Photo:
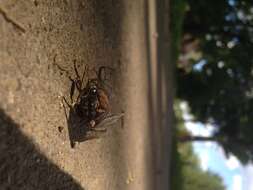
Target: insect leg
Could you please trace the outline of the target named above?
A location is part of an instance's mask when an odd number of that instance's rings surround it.
[[[66,103],[70,109],[72,109],[72,105],[68,103],[68,102],[64,96],[63,95],[62,100],[63,105],[65,112],[66,110],[66,108],[64,103]]]
[[[70,91],[70,95],[71,103],[73,103],[73,97],[75,90],[76,87],[78,91],[79,92],[78,97],[80,96],[82,90],[81,87],[80,82],[81,84],[80,80],[73,80],[70,76],[69,78],[71,81],[72,82]],[[77,99],[76,102],[78,99],[77,97]]]
[[[78,72],[76,64],[76,60],[74,60],[74,69],[78,80],[80,80],[80,76]]]
[[[67,114],[67,110],[65,106],[65,102],[67,104],[70,109],[72,109],[71,105],[68,103],[64,96],[63,97],[62,102],[63,104],[65,117],[67,122],[67,125],[69,125],[69,118]],[[70,137],[70,144],[71,148],[74,148],[75,144],[75,143]]]
[[[71,104],[73,103],[73,97],[76,85],[75,80],[74,80],[70,78],[69,78],[72,82],[70,90],[70,94]]]
[[[74,148],[75,146],[75,141],[73,135],[73,129],[72,129],[73,127],[72,118],[73,120],[72,115],[73,109],[72,105],[69,104],[64,96],[63,95],[62,101],[64,109],[65,117],[67,121],[69,136],[70,144],[71,148]],[[67,104],[70,110],[69,113],[69,117],[67,114],[67,110],[65,104]]]
[[[75,83],[76,81],[76,86],[79,91],[80,92],[82,88],[82,82],[84,74],[83,72],[82,80],[78,72],[76,64],[76,60],[74,60],[74,69],[76,74],[76,78]]]
[[[83,74],[81,80],[81,89],[83,84],[84,78],[85,73],[87,73],[88,69],[89,68],[85,66]]]
[[[104,133],[108,131],[106,130],[108,129],[104,128],[99,129],[93,128],[90,130],[92,131],[100,133]]]

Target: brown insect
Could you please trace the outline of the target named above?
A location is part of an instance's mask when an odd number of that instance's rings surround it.
[[[84,85],[84,76],[87,71],[86,67],[81,78],[79,74],[76,66],[76,62],[74,60],[74,68],[76,76],[73,80],[70,76],[68,76],[72,83],[70,91],[70,97],[71,103],[69,103],[64,96],[63,98],[63,102],[65,113],[68,123],[69,134],[71,145],[71,147],[74,147],[76,141],[79,142],[95,138],[98,138],[98,133],[102,133],[106,132],[106,126],[110,125],[122,118],[123,114],[117,114],[115,115],[111,114],[111,107],[109,98],[109,94],[105,87],[106,86],[105,82],[106,78],[102,76],[104,75],[106,70],[112,71],[112,69],[104,66],[100,67],[99,68],[95,78],[89,79]],[[67,116],[67,112],[64,103],[68,104],[69,110],[69,116]],[[78,93],[75,100],[73,99],[76,89]],[[62,71],[63,69],[57,65]]]

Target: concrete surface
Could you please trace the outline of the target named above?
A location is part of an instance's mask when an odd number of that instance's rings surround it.
[[[142,190],[168,189],[169,168],[170,132],[172,113],[172,81],[166,70],[170,70],[168,66],[167,52],[169,48],[163,41],[168,38],[167,32],[163,30],[167,27],[168,21],[157,22],[157,17],[164,17],[164,14],[157,14],[157,9],[162,8],[153,1],[144,1],[110,0],[106,1],[92,0],[0,0],[0,140],[0,189],[75,189],[110,190],[117,189]],[[70,82],[67,76],[57,68],[56,64],[67,70],[74,77],[73,63],[75,59],[81,73],[85,66],[96,69],[103,64],[115,68],[111,83],[113,87],[112,98],[113,113],[125,112],[124,120],[110,127],[106,135],[101,138],[80,143],[74,149],[70,148],[67,126],[61,101],[61,96],[68,96],[70,89]],[[168,8],[168,4],[163,4],[163,8]]]

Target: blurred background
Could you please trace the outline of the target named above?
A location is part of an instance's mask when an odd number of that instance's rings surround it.
[[[177,125],[174,139],[172,159],[172,173],[172,189],[195,190],[199,189],[220,190],[253,190],[252,180],[253,168],[252,162],[253,158],[253,80],[253,56],[252,52],[253,46],[253,2],[245,0],[215,0],[211,1],[191,0],[171,0],[171,33],[172,61],[176,66],[176,100],[174,104]]]

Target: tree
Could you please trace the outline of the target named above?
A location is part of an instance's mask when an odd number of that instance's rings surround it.
[[[244,163],[246,163],[253,159],[253,79],[252,75],[253,69],[253,54],[249,52],[253,49],[253,18],[252,14],[253,6],[253,2],[244,0],[232,1],[221,0],[211,1],[199,1],[188,0],[189,8],[184,24],[184,34],[190,35],[192,39],[199,39],[199,48],[202,53],[200,60],[194,62],[189,61],[190,69],[178,68],[177,83],[178,83],[177,96],[181,99],[188,101],[191,111],[197,120],[204,123],[212,121],[217,129],[211,138],[189,137],[188,140],[211,140],[219,142],[227,154],[231,153],[235,155]]]
[[[211,190],[215,189],[216,190],[224,190],[225,188],[221,178],[217,175],[209,171],[205,171],[200,167],[200,163],[198,158],[196,154],[194,153],[192,145],[188,143],[180,143],[181,138],[184,136],[190,136],[189,133],[185,127],[184,122],[177,122],[177,128],[175,136],[180,138],[173,138],[172,157],[171,163],[173,163],[172,168],[171,174],[172,178],[172,188],[179,190],[200,190],[204,189]],[[179,102],[175,102],[175,113],[178,121],[182,121],[182,111],[179,106]]]
[[[209,171],[204,171],[200,168],[199,164],[200,165],[199,161],[197,157],[194,153],[191,145],[187,144],[181,144],[179,148],[181,154],[182,172],[183,177],[182,178],[182,190],[200,190],[204,189],[207,190],[225,190],[222,180],[218,175],[213,173]]]

